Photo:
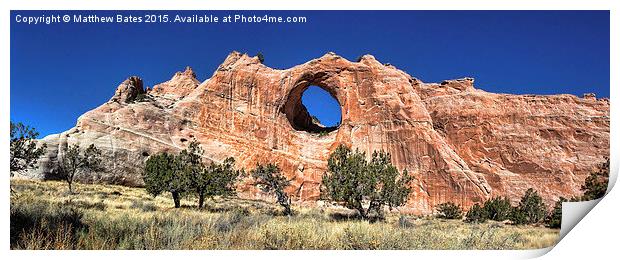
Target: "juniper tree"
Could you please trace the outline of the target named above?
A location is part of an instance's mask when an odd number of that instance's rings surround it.
[[[518,206],[513,208],[512,210],[510,219],[512,220],[514,224],[532,224],[537,223],[541,221],[545,218],[546,214],[546,207],[542,200],[542,199],[534,189],[530,188],[526,192],[520,201]]]
[[[72,185],[76,175],[80,171],[96,171],[101,169],[101,151],[92,144],[87,148],[83,152],[78,144],[73,144],[67,148],[67,150],[60,154],[52,171],[54,176],[64,179],[68,184],[69,192],[73,193]]]
[[[509,219],[512,207],[510,201],[507,197],[496,197],[486,201],[483,206],[483,211],[487,219],[497,221],[503,221]]]
[[[177,156],[163,152],[148,158],[145,164],[143,175],[146,191],[153,196],[157,196],[164,192],[170,192],[172,196],[175,208],[180,208],[180,200],[182,196],[186,194],[188,185],[187,186],[188,179],[183,168]]]
[[[560,228],[561,226],[562,214],[562,203],[568,201],[565,198],[561,197],[560,198],[555,204],[553,209],[550,214],[549,214],[545,220],[545,224],[550,228]]]
[[[34,168],[38,160],[46,151],[46,144],[42,144],[38,148],[36,140],[39,134],[35,129],[21,123],[16,123],[10,122],[10,176],[12,177],[15,173],[27,170],[29,168]]]
[[[487,215],[484,209],[477,203],[470,208],[465,217],[465,222],[469,222],[480,223],[485,222],[487,219]]]
[[[347,146],[341,145],[330,155],[328,162],[328,169],[323,176],[321,196],[325,199],[338,202],[348,208],[357,210],[363,219],[367,219],[370,214],[376,214],[379,218],[383,214],[382,210],[383,206],[396,207],[403,205],[406,201],[411,190],[409,185],[413,178],[405,169],[402,174],[391,164],[390,155],[382,151],[378,151],[373,152],[371,160],[367,162],[365,153],[357,151],[353,152]],[[368,207],[363,206],[368,201]]]
[[[240,175],[241,171],[235,170],[234,167],[235,162],[234,158],[230,157],[225,159],[222,163],[212,163],[201,171],[193,180],[192,189],[197,193],[199,200],[198,204],[199,208],[202,208],[204,204],[205,198],[216,196],[231,196],[235,194],[235,190],[234,183]]]
[[[287,215],[293,214],[290,207],[291,201],[288,195],[283,189],[290,185],[290,181],[285,178],[281,173],[280,169],[277,165],[270,163],[265,165],[261,164],[257,164],[256,168],[250,171],[250,174],[255,181],[255,185],[259,187],[262,191],[271,194],[275,194],[277,201],[284,209],[284,214]]]
[[[437,211],[438,212],[437,216],[438,218],[449,219],[461,219],[463,214],[461,206],[456,204],[452,202],[445,202],[447,203],[443,203],[436,205]]]
[[[179,190],[182,190],[188,192],[196,192],[199,198],[199,207],[202,207],[206,188],[203,182],[203,173],[205,169],[202,159],[203,151],[200,147],[198,142],[195,140],[189,143],[188,147],[180,152],[173,161],[175,167],[178,172],[174,174],[180,182],[177,185]],[[180,186],[185,185],[185,188]]]
[[[581,186],[581,190],[584,192],[581,198],[582,201],[594,200],[603,197],[605,194],[607,189],[609,178],[609,172],[610,162],[609,158],[606,158],[606,161],[598,166],[596,171],[592,173],[586,178],[585,183]]]

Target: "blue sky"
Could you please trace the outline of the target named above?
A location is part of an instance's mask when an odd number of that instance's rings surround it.
[[[62,23],[47,25],[29,25],[15,22],[15,15],[85,14],[112,15],[119,13],[111,11],[84,12],[78,11],[11,11],[10,35],[10,112],[11,120],[24,122],[36,128],[43,136],[65,130],[73,126],[80,115],[108,100],[118,84],[131,75],[139,75],[148,87],[164,81],[186,66],[192,66],[200,81],[208,79],[227,55],[234,50],[251,54],[264,53],[266,65],[276,68],[289,68],[332,51],[350,60],[367,53],[373,54],[380,62],[390,63],[425,82],[434,82],[467,76],[476,78],[476,87],[493,92],[524,94],[549,94],[566,93],[578,95],[592,91],[600,97],[609,97],[609,11],[294,11],[213,11],[187,12],[165,11],[157,14],[213,14],[221,17],[230,14],[290,16],[306,16],[308,21],[303,24],[144,24],[86,24]],[[340,119],[322,97],[317,94],[304,97],[307,107],[327,125]],[[123,14],[144,15],[142,11],[123,12]]]

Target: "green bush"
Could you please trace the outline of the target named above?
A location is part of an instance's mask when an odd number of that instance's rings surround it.
[[[436,205],[437,211],[438,212],[437,216],[438,218],[449,219],[461,219],[463,215],[462,209],[460,205],[455,204],[451,202],[445,202],[447,203],[443,203]]]
[[[263,54],[260,52],[255,56],[257,56],[261,64],[264,63],[265,59]]]
[[[598,166],[598,169],[587,177],[584,184],[582,185],[581,189],[584,193],[581,199],[583,201],[594,200],[603,197],[605,194],[607,189],[609,178],[609,173],[610,161],[608,157],[605,162]]]
[[[560,228],[561,226],[562,214],[562,203],[567,201],[564,197],[560,197],[559,201],[556,202],[552,211],[547,217],[545,221],[546,226],[550,228]]]
[[[513,208],[511,214],[510,218],[514,224],[531,224],[538,223],[544,219],[546,215],[546,207],[542,200],[542,199],[534,189],[530,188],[526,192],[522,198],[518,206]]]
[[[470,209],[467,213],[465,217],[466,217],[465,222],[482,223],[486,221],[487,219],[487,214],[485,210],[477,203],[470,208]]]
[[[507,197],[504,198],[500,197],[496,197],[486,201],[483,206],[483,211],[486,215],[485,217],[490,220],[499,221],[503,221],[509,219],[512,207],[510,201]]]

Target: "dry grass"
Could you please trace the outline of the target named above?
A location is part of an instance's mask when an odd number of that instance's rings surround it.
[[[192,206],[174,210],[171,198],[165,196],[152,198],[143,189],[109,185],[76,185],[77,194],[69,194],[64,183],[21,180],[12,180],[11,215],[11,248],[16,249],[528,249],[552,246],[558,240],[558,230],[528,226],[513,226],[495,222],[480,224],[470,224],[455,220],[441,220],[394,214],[390,214],[385,222],[373,223],[357,220],[336,221],[330,214],[331,209],[309,208],[293,208],[299,213],[292,217],[278,215],[278,208],[265,202],[239,199],[218,199],[207,203],[208,210],[198,210]],[[196,205],[194,200],[184,200],[182,205]]]

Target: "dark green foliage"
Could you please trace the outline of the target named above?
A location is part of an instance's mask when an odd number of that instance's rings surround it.
[[[37,147],[36,139],[39,134],[35,129],[20,123],[16,123],[10,122],[10,176],[14,176],[14,173],[23,171],[29,168],[34,168],[39,158],[46,150],[46,144],[42,144],[41,146]]]
[[[467,212],[465,222],[482,223],[486,221],[487,219],[487,214],[485,210],[477,203],[470,208],[471,209]]]
[[[594,200],[603,197],[605,194],[607,189],[609,178],[609,172],[610,162],[609,158],[606,158],[606,161],[600,165],[597,170],[589,175],[586,179],[584,185],[582,185],[581,189],[584,193],[581,199],[583,201]]]
[[[69,191],[73,194],[72,184],[76,174],[80,171],[96,171],[101,170],[101,151],[92,144],[88,148],[82,151],[77,143],[70,146],[62,153],[58,156],[57,161],[53,168],[52,173],[55,177],[61,178],[67,182],[69,187]]]
[[[538,223],[544,219],[546,215],[545,205],[542,200],[542,199],[534,189],[530,188],[526,192],[522,198],[518,206],[513,208],[511,214],[510,218],[514,224],[531,224]]]
[[[463,214],[461,206],[453,203],[451,202],[445,202],[447,203],[443,203],[436,205],[437,210],[438,214],[437,216],[438,218],[449,219],[461,219]]]
[[[241,171],[235,170],[234,167],[235,162],[234,158],[230,157],[224,160],[221,164],[212,162],[209,166],[204,168],[193,180],[193,185],[192,189],[196,192],[199,198],[199,208],[202,208],[204,204],[204,200],[206,197],[221,196],[230,196],[235,195],[236,192],[234,184],[237,179],[241,175]]]
[[[528,222],[524,212],[518,207],[513,207],[511,211],[510,220],[511,220],[513,224],[518,225],[527,224]]]
[[[192,192],[199,196],[199,207],[201,208],[207,192],[208,183],[205,183],[206,179],[205,173],[205,168],[202,162],[203,151],[200,147],[197,141],[194,140],[189,143],[188,147],[180,152],[176,157],[173,163],[176,163],[176,167],[179,172],[176,177],[181,180],[178,185],[182,186],[178,193],[180,194]],[[176,201],[175,206],[176,208]]]
[[[146,162],[143,177],[145,184],[146,191],[152,195],[157,196],[164,192],[171,192],[176,209],[180,207],[180,202],[181,196],[187,192],[187,179],[177,156],[176,156],[164,152],[151,156]]]
[[[271,194],[275,194],[278,202],[284,209],[284,214],[287,215],[293,214],[290,207],[291,201],[288,195],[284,190],[287,186],[289,186],[291,182],[281,175],[281,171],[279,167],[274,164],[270,163],[265,165],[257,164],[256,168],[251,171],[250,174],[255,181],[255,185],[256,185],[264,192]]]
[[[264,63],[265,59],[263,54],[260,52],[258,53],[257,53],[256,57],[258,57],[259,61],[262,63]]]
[[[154,196],[157,196],[163,192],[171,192],[176,209],[180,207],[180,198],[190,193],[195,194],[198,198],[198,207],[202,209],[206,198],[217,196],[229,196],[235,194],[234,182],[240,175],[240,171],[234,170],[234,158],[226,158],[222,164],[212,162],[209,166],[205,167],[202,160],[203,150],[200,148],[199,143],[194,140],[188,146],[177,155],[171,155],[166,153],[162,153],[152,156],[147,160],[143,177],[147,191]]]
[[[353,152],[347,146],[341,145],[330,155],[328,162],[328,170],[323,176],[322,198],[341,203],[348,208],[357,210],[362,218],[368,218],[372,215],[372,219],[381,218],[383,213],[383,206],[396,207],[403,205],[406,201],[411,190],[409,185],[413,178],[405,169],[401,175],[391,163],[390,154],[382,152],[374,152],[370,161],[367,161],[365,153],[357,151]],[[364,208],[364,202],[368,202],[368,208]]]
[[[564,197],[560,197],[559,201],[556,202],[552,211],[547,217],[545,220],[545,224],[550,228],[560,228],[561,226],[562,212],[562,203],[567,201]]]
[[[512,208],[510,201],[507,197],[504,198],[500,197],[496,197],[486,201],[483,206],[483,211],[485,214],[487,219],[496,221],[500,221],[509,220]]]
[[[507,197],[496,197],[491,199],[484,202],[483,206],[481,206],[477,203],[473,205],[467,213],[465,221],[468,222],[475,222],[479,223],[484,222],[487,220],[502,221],[510,219],[513,210],[509,200]]]

